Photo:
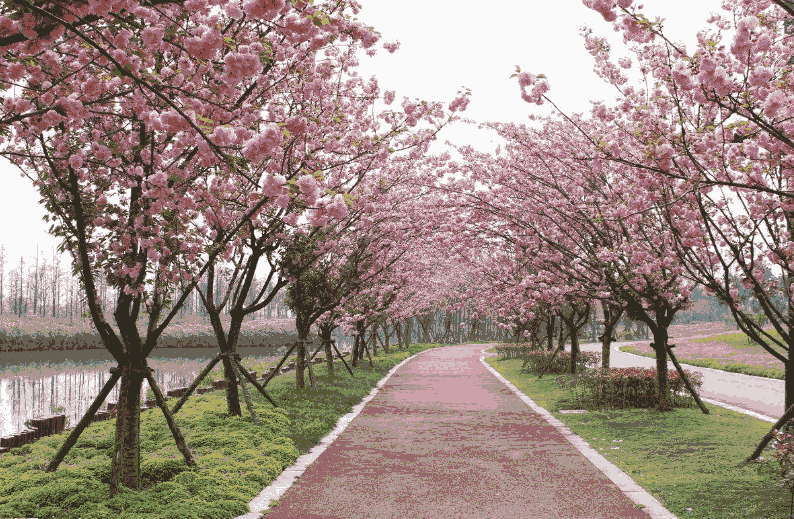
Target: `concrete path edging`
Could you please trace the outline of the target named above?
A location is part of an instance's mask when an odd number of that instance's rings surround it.
[[[600,470],[632,501],[645,507],[641,510],[646,513],[653,519],[677,519],[679,518],[666,509],[659,501],[646,491],[624,472],[610,462],[594,449],[582,438],[575,434],[564,424],[536,403],[485,361],[485,351],[493,346],[483,349],[479,360],[495,377],[503,383],[515,394],[534,411],[542,416],[549,424],[553,426],[592,463]]]
[[[717,405],[732,411],[739,412],[770,423],[776,423],[779,418],[775,418],[740,407],[709,398],[700,397],[702,401],[713,405]],[[717,372],[728,373],[762,379],[767,379],[764,377],[760,377],[739,373],[729,372],[707,367],[691,365],[684,363],[680,363],[683,369],[701,370],[705,370]],[[621,350],[621,346],[629,346],[630,344],[616,346],[618,351],[623,354],[646,359],[651,358]]]
[[[362,410],[367,403],[373,399],[378,392],[393,374],[408,361],[433,349],[428,349],[407,358],[392,368],[376,385],[367,396],[363,398],[361,402],[353,407],[351,412],[340,417],[334,430],[327,435],[314,447],[309,452],[298,457],[294,464],[283,471],[280,476],[267,487],[261,491],[259,495],[249,502],[249,512],[234,519],[259,519],[262,513],[270,508],[271,501],[279,499],[305,471],[336,439]]]

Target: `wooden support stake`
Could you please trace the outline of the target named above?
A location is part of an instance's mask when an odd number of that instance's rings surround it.
[[[191,466],[197,465],[189,448],[186,443],[183,436],[175,423],[174,419],[166,404],[165,399],[156,381],[152,375],[152,369],[147,367],[147,372],[145,376],[155,397],[157,403],[164,415],[169,428],[174,438],[178,448],[183,455],[187,464]]]
[[[688,378],[671,349],[675,345],[668,345],[666,346],[667,352],[678,372],[684,382],[686,387],[697,403],[704,414],[709,414],[709,411],[701,400]]]
[[[238,368],[242,373],[249,381],[274,407],[278,407],[278,406],[265,390],[263,386],[259,384],[253,376],[237,361],[236,362]]]
[[[336,346],[335,341],[332,341],[332,345],[334,350],[342,361],[345,366],[351,375],[351,377],[355,377],[351,369],[346,362]]]
[[[45,472],[54,472],[76,442],[83,431],[92,421],[99,408],[105,400],[116,383],[121,378],[121,367],[115,367],[110,369],[111,376],[102,389],[78,424],[68,437],[66,441],[58,452],[45,469]]]
[[[563,350],[564,344],[560,344],[554,352],[551,358],[538,377],[538,380],[546,373],[551,366],[558,353]]]
[[[281,367],[297,345],[297,343],[293,343],[293,344],[277,365],[274,371],[273,369],[270,374],[261,387],[265,388],[270,381],[277,374],[278,374]]]
[[[218,353],[193,382],[187,391],[180,398],[174,407],[171,411],[172,415],[175,415],[181,408],[189,397],[195,390],[201,382],[210,372],[222,357],[222,353]]]
[[[252,404],[248,390],[244,380],[240,373],[239,366],[240,356],[235,354],[233,358],[231,363],[234,373],[234,375],[237,379],[242,389],[245,401],[250,414],[251,414],[254,424],[258,425],[259,422]]]
[[[746,462],[756,460],[769,442],[773,439],[775,431],[780,431],[785,424],[794,417],[794,405],[791,405],[782,416],[775,424],[770,431],[766,434],[753,452],[745,461]]]

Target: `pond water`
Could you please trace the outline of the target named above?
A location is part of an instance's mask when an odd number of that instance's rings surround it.
[[[67,427],[76,425],[110,376],[110,369],[118,364],[106,350],[83,350],[76,351],[0,352],[0,437],[14,433],[24,428],[24,422],[32,418],[61,414],[67,415]],[[172,349],[157,348],[149,357],[148,364],[154,371],[153,375],[164,395],[170,389],[189,386],[192,382],[218,352],[217,348]],[[236,350],[243,357],[242,364],[249,368],[255,362],[265,361],[274,366],[286,351],[282,348],[247,347]],[[117,402],[119,393],[118,382],[105,401]],[[144,401],[149,384],[144,380],[141,397]],[[350,344],[337,342],[337,346],[345,350],[350,349]],[[213,380],[221,377],[212,373],[208,377]],[[220,373],[219,363],[213,371]],[[100,409],[106,409],[106,402]]]

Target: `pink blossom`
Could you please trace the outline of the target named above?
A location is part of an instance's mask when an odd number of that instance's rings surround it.
[[[779,90],[775,90],[767,96],[764,105],[764,113],[769,117],[775,117],[781,109],[783,105],[787,100],[785,94]]]
[[[238,4],[230,2],[226,4],[224,8],[227,15],[231,18],[239,20],[243,17],[243,12],[240,8]]]
[[[263,133],[254,136],[245,143],[242,154],[247,159],[256,163],[262,163],[268,158],[281,143],[283,139],[283,134],[277,126],[271,125],[266,128]]]
[[[329,219],[328,215],[323,214],[319,211],[312,211],[308,216],[308,222],[312,225],[316,227],[320,227],[325,226]]]
[[[306,132],[308,125],[306,118],[301,116],[295,116],[288,119],[285,124],[287,129],[293,136],[302,134]]]
[[[284,177],[280,175],[268,175],[265,179],[263,183],[262,193],[266,196],[272,197],[277,196],[281,196],[284,190],[283,186],[287,183]]]
[[[757,67],[752,70],[749,80],[749,83],[754,86],[762,86],[769,82],[773,75],[772,71],[767,67]]]
[[[209,137],[216,145],[221,146],[229,146],[235,143],[236,139],[235,129],[227,126],[217,126],[213,131],[209,136]]]
[[[448,108],[450,112],[460,112],[465,111],[468,105],[470,100],[469,96],[465,95],[461,95],[455,99],[451,102]]]
[[[143,31],[141,36],[144,45],[153,50],[158,50],[162,49],[163,45],[164,27],[161,25],[146,27]]]
[[[98,78],[94,76],[89,76],[89,78],[83,83],[82,88],[83,93],[88,97],[93,98],[99,95],[102,91],[102,84]]]
[[[289,195],[287,194],[281,194],[276,200],[276,205],[282,209],[286,209],[288,206],[291,200]]]
[[[342,218],[346,216],[348,212],[348,208],[346,204],[342,195],[336,195],[330,204],[326,208],[327,213],[331,216],[337,218]]]
[[[254,76],[259,73],[259,61],[256,56],[248,53],[232,52],[227,55],[224,61],[224,71],[226,75],[233,79],[238,81],[241,79]]]
[[[395,96],[395,92],[393,91],[385,91],[384,94],[383,99],[384,97],[384,102],[386,105],[390,105],[394,100]]]
[[[316,179],[311,175],[307,174],[301,176],[296,183],[300,189],[302,196],[302,198],[306,204],[310,206],[314,205],[319,193],[319,185]]]
[[[107,146],[99,145],[94,153],[100,161],[105,162],[113,156],[113,154]]]
[[[383,46],[389,53],[393,53],[398,50],[400,46],[400,42],[398,41],[399,42],[389,43],[384,43]]]
[[[251,18],[263,20],[270,20],[274,19],[285,5],[285,0],[249,0],[243,5],[243,9],[247,15]]]
[[[82,167],[83,163],[83,159],[80,155],[76,154],[74,154],[70,156],[69,160],[69,164],[70,164],[72,168],[76,170]]]

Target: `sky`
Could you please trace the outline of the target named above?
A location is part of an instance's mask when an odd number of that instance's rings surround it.
[[[593,59],[585,49],[579,31],[584,25],[610,40],[613,60],[630,54],[620,35],[596,12],[585,7],[580,0],[530,1],[499,2],[488,8],[484,2],[462,2],[458,0],[402,0],[398,3],[379,0],[359,0],[363,8],[357,18],[381,32],[383,42],[400,41],[400,49],[392,55],[382,49],[372,58],[362,55],[359,73],[364,77],[376,76],[382,90],[396,91],[396,105],[404,97],[449,103],[464,86],[472,91],[471,102],[463,115],[479,122],[492,121],[526,123],[528,114],[545,115],[552,109],[549,104],[539,107],[521,101],[517,80],[509,78],[517,65],[524,71],[548,76],[551,89],[547,95],[566,113],[589,111],[590,100],[614,101],[615,88],[606,84],[593,72]],[[29,266],[35,260],[36,246],[49,258],[59,241],[46,233],[48,225],[42,221],[43,209],[29,180],[20,176],[19,169],[0,157],[0,244],[6,251],[6,272],[18,265],[21,255]],[[721,12],[719,0],[645,0],[644,12],[651,21],[657,16],[665,17],[664,32],[672,41],[683,42],[690,53],[695,49],[697,32],[705,27],[710,12]],[[444,150],[446,140],[483,151],[492,151],[496,145],[490,133],[462,123],[444,129],[431,151],[438,153]]]

